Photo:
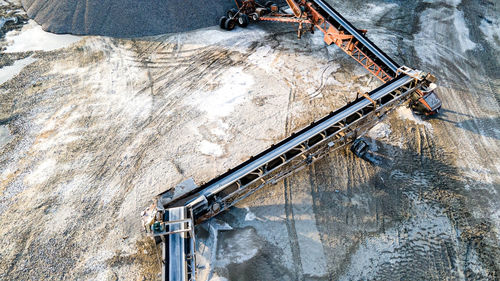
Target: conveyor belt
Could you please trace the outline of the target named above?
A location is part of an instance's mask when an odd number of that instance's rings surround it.
[[[219,192],[229,184],[249,173],[252,171],[276,158],[300,144],[330,127],[334,124],[372,103],[368,100],[364,99],[341,112],[316,125],[296,136],[291,137],[284,143],[276,147],[264,155],[263,155],[237,170],[233,171],[231,174],[220,179],[205,188],[201,195],[208,197],[213,195]],[[412,78],[408,76],[405,76],[398,79],[394,82],[379,90],[374,91],[370,96],[373,100],[377,100],[405,84],[409,82]]]
[[[390,58],[328,4],[323,0],[311,0],[316,6],[316,27],[324,26],[322,30],[326,38],[334,33],[348,36],[336,41],[337,45],[385,83],[381,86],[317,121],[221,175],[177,197],[175,191],[170,190],[158,195],[156,205],[150,210],[154,210],[154,215],[146,214],[145,225],[147,230],[163,247],[163,262],[162,279],[166,281],[195,281],[194,225],[204,221],[227,209],[267,184],[276,182],[329,153],[351,143],[364,134],[391,111],[423,90],[428,88],[433,79],[425,73],[406,68],[401,68]],[[332,44],[335,38],[329,41],[325,40],[326,44]],[[313,4],[308,2],[311,9]]]
[[[397,70],[400,66],[368,39],[361,33],[349,22],[340,14],[327,3],[323,0],[310,0],[320,7],[319,11],[330,23],[334,25],[337,29],[342,30],[347,33],[354,36],[363,46],[367,50],[363,50],[368,54],[371,59],[377,62],[377,64],[382,66],[386,72],[390,73],[392,77],[395,77]]]
[[[164,208],[185,206],[193,210],[195,223],[198,223],[230,207],[247,195],[260,187],[257,183],[267,183],[271,178],[279,176],[276,171],[286,165],[292,165],[300,166],[315,159],[318,147],[330,142],[329,146],[325,150],[331,149],[338,144],[345,145],[369,128],[362,127],[368,123],[377,122],[386,110],[392,109],[397,101],[404,101],[419,87],[422,81],[406,75],[402,75],[374,90],[368,94],[371,100],[362,97],[325,117],[243,163],[183,196],[174,200],[159,200]],[[377,102],[377,107],[371,102]],[[160,199],[165,193],[159,195]],[[252,184],[256,187],[249,188]]]
[[[265,185],[277,181],[325,155],[333,150],[340,148],[350,143],[382,119],[389,112],[406,100],[426,82],[425,73],[415,72],[417,76],[402,75],[385,84],[369,93],[367,97],[360,97],[351,103],[323,118],[245,162],[240,165],[192,191],[184,196],[168,201],[161,200],[165,193],[159,195],[155,222],[148,227],[158,241],[162,241],[163,249],[163,280],[195,280],[193,247],[194,243],[193,225],[210,218],[227,209]]]

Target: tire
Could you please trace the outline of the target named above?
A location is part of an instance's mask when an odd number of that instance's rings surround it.
[[[228,19],[226,16],[224,16],[220,18],[219,23],[220,28],[225,29],[225,24]]]
[[[355,155],[361,158],[363,158],[368,151],[369,150],[369,146],[363,138],[357,138],[352,144],[350,149]]]
[[[259,19],[259,15],[256,13],[252,13],[250,16],[250,18],[254,21],[258,21]]]
[[[225,23],[225,29],[229,31],[233,29],[236,25],[236,21],[232,19],[227,19]]]
[[[227,16],[229,19],[233,19],[238,12],[238,10],[237,10],[233,8],[234,9],[230,9],[227,13]]]
[[[238,18],[238,25],[241,27],[247,27],[249,23],[249,17],[245,14],[240,14],[240,16]]]

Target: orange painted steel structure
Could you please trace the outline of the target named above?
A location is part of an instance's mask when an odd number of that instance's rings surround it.
[[[259,20],[264,21],[299,23],[298,36],[300,38],[303,32],[303,24],[310,24],[312,32],[314,27],[321,31],[324,35],[324,40],[328,45],[335,44],[347,54],[350,56],[381,81],[385,83],[393,79],[394,78],[385,71],[364,52],[358,47],[358,40],[352,35],[344,33],[336,28],[317,11],[313,5],[313,3],[303,0],[298,4],[292,0],[287,0],[287,3],[291,8],[295,15],[281,14],[271,14],[267,16],[260,17]],[[363,29],[362,34],[367,33]],[[254,0],[246,0],[250,2]]]

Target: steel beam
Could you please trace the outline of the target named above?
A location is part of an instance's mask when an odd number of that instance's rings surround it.
[[[362,34],[356,28],[334,9],[327,3],[323,0],[310,0],[315,3],[340,25],[350,34],[354,36],[364,46],[386,66],[395,74],[399,66],[388,56]]]
[[[200,194],[207,198],[216,194],[229,185],[267,163],[275,159],[301,144],[305,142],[312,137],[316,135],[342,120],[362,109],[371,105],[371,101],[367,99],[363,99],[348,108],[312,127],[299,135],[288,138],[286,142],[276,147],[271,151],[247,164],[239,169],[233,171],[231,174],[221,178],[209,186],[206,186]],[[408,76],[403,76],[391,83],[387,84],[369,94],[370,98],[377,101],[401,87],[411,82],[414,79]],[[192,206],[191,202],[196,202],[196,197],[189,202],[188,201],[187,206]]]

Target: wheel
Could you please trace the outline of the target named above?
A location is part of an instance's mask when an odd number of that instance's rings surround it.
[[[242,27],[244,27],[248,26],[249,22],[249,17],[245,14],[240,14],[240,16],[238,18],[238,25]]]
[[[256,13],[252,13],[251,15],[250,13],[250,18],[254,21],[258,21],[259,19],[259,15]]]
[[[364,139],[360,138],[358,139],[356,139],[351,146],[351,151],[357,156],[361,158],[365,157],[364,156],[367,152],[369,148],[368,144],[366,143]]]
[[[230,31],[230,30],[234,29],[235,25],[236,25],[236,21],[232,19],[227,19],[225,23],[225,29]]]
[[[237,10],[233,8],[234,9],[230,9],[227,13],[227,16],[228,18],[233,19],[238,12],[238,10]]]
[[[225,29],[225,24],[228,19],[226,16],[224,16],[220,18],[219,23],[220,28]]]

